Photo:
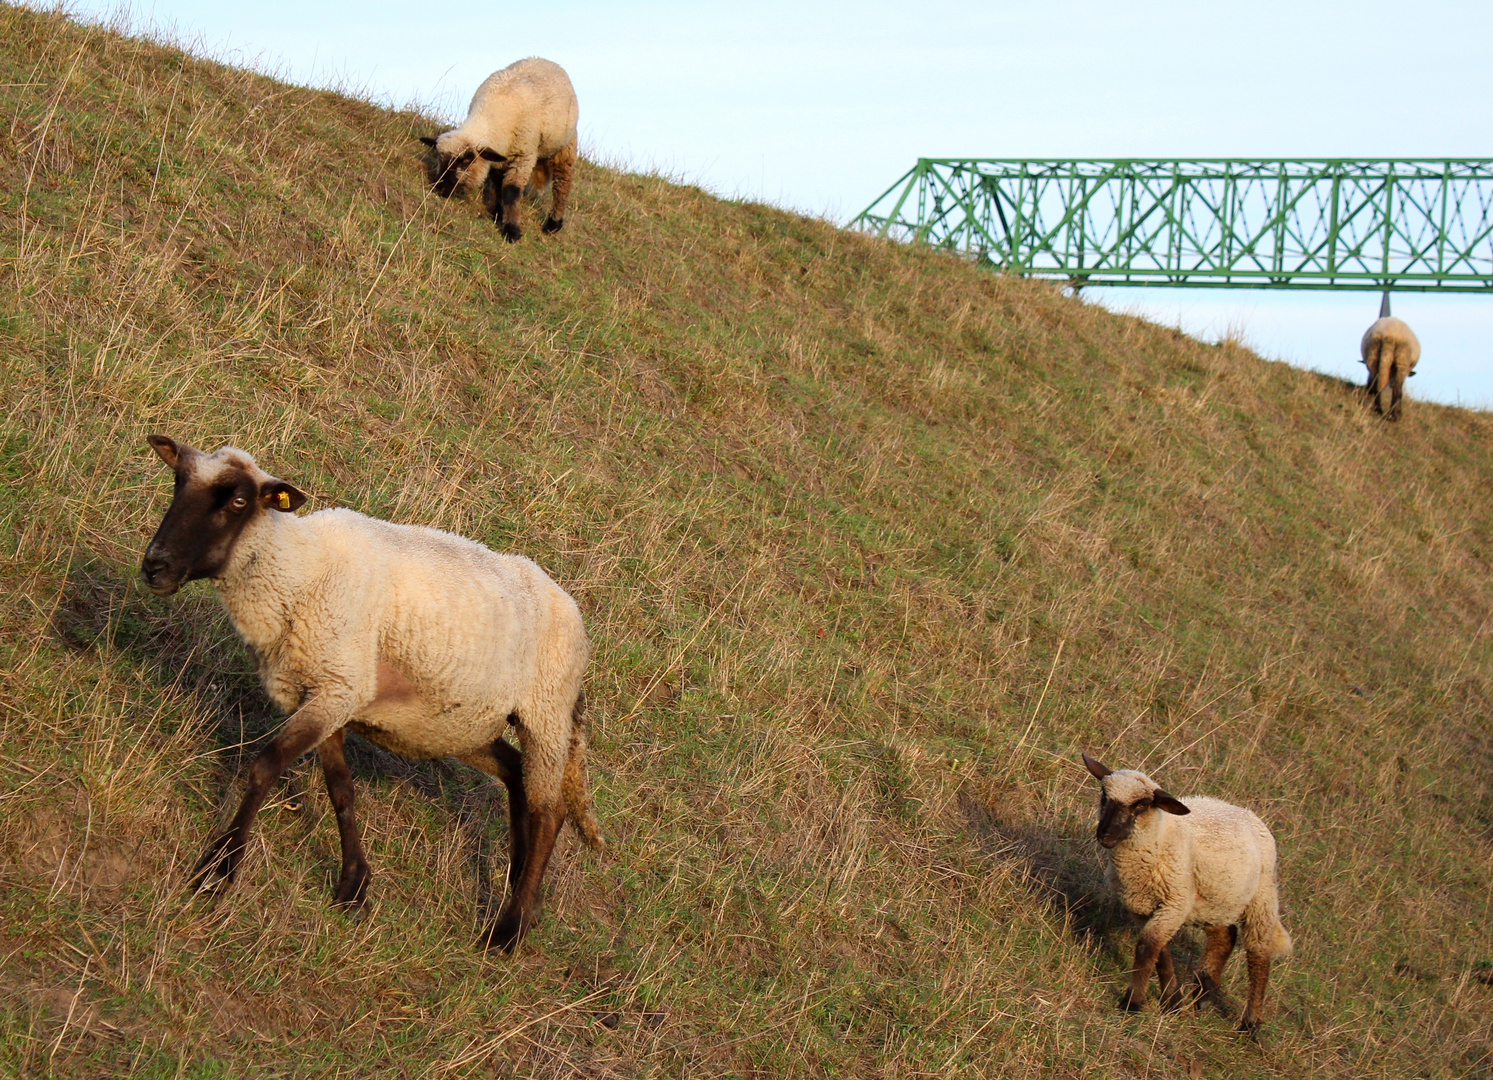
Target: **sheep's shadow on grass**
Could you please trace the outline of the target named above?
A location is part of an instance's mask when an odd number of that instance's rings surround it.
[[[251,658],[206,585],[193,585],[173,599],[156,598],[134,584],[133,575],[101,558],[89,556],[75,560],[51,620],[54,638],[73,654],[86,654],[142,672],[150,683],[191,703],[181,711],[161,710],[159,734],[171,734],[174,726],[191,721],[187,712],[210,718],[205,735],[211,744],[220,820],[203,821],[201,844],[223,825],[237,804],[242,773],[284,720],[262,689]],[[390,753],[351,733],[345,747],[347,762],[360,789],[398,784],[442,806],[464,833],[477,884],[476,904],[485,926],[504,898],[495,892],[491,864],[495,851],[507,852],[507,795],[497,781],[470,767],[447,760],[412,760]],[[327,798],[313,753],[288,769],[282,787],[292,804]],[[335,827],[327,814],[304,814],[307,830],[329,831],[329,843],[317,843],[324,860],[329,898],[341,866]]]

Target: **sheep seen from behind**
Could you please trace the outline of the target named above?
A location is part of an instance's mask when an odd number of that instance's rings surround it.
[[[1406,322],[1389,315],[1387,294],[1379,318],[1369,327],[1361,341],[1361,357],[1368,370],[1366,389],[1375,410],[1391,422],[1398,420],[1401,412],[1405,379],[1412,374],[1420,357],[1421,347],[1418,339]],[[1388,411],[1383,408],[1382,398],[1385,390],[1389,391],[1391,399]]]
[[[1197,991],[1217,1002],[1224,963],[1241,940],[1247,957],[1249,992],[1239,1029],[1257,1034],[1272,958],[1290,955],[1292,943],[1279,918],[1275,842],[1269,829],[1252,811],[1207,797],[1174,798],[1141,771],[1110,769],[1084,752],[1084,765],[1102,785],[1096,839],[1102,847],[1108,885],[1125,908],[1145,920],[1139,933],[1129,985],[1121,1003],[1126,1010],[1142,1009],[1153,969],[1158,977],[1163,1008],[1175,1009],[1184,1004],[1168,943],[1183,925],[1203,927],[1207,941],[1196,977]]]
[[[343,747],[347,729],[408,758],[457,757],[498,778],[507,788],[510,806],[509,897],[497,920],[484,931],[484,944],[512,951],[535,918],[541,879],[566,813],[592,847],[603,844],[586,789],[582,681],[590,645],[575,602],[533,562],[436,529],[385,522],[341,508],[294,516],[307,497],[293,485],[267,474],[245,452],[226,446],[209,455],[165,436],[151,436],[148,443],[175,473],[174,497],[142,560],[141,575],[150,591],[167,596],[189,580],[211,579],[236,629],[250,648],[269,697],[291,715],[250,766],[248,787],[229,830],[213,841],[194,870],[193,887],[201,890],[234,879],[258,808],[289,765],[308,750],[317,749],[342,840],[342,869],[333,899],[355,908],[364,902],[370,872],[354,814],[354,790]],[[502,738],[510,726],[517,730],[522,752]]]
[[[539,192],[548,184],[551,188],[551,209],[541,229],[546,233],[558,232],[563,226],[577,158],[578,102],[567,73],[554,62],[531,56],[491,74],[477,89],[463,124],[436,137],[421,136],[421,141],[436,151],[429,172],[434,191],[447,198],[463,190],[479,193],[486,212],[497,222],[506,241],[515,242],[523,237],[518,215],[519,199],[526,189]]]

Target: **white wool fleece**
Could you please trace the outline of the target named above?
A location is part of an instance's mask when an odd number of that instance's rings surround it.
[[[476,542],[432,528],[388,523],[345,509],[328,509],[302,517],[272,512],[259,515],[239,538],[216,586],[234,625],[253,651],[267,692],[278,705],[290,712],[314,703],[287,722],[336,729],[338,716],[350,717],[346,726],[394,752],[414,758],[481,754],[506,731],[511,713],[517,717],[528,797],[536,806],[558,802],[572,734],[572,714],[589,654],[589,641],[575,602],[530,559],[496,553]]]
[[[1196,796],[1181,799],[1191,813],[1179,816],[1154,807],[1139,814],[1129,837],[1112,849],[1101,849],[1109,885],[1126,909],[1149,920],[1144,932],[1164,942],[1184,925],[1218,926],[1239,924],[1243,947],[1280,956],[1290,955],[1291,939],[1280,922],[1276,875],[1276,844],[1267,826],[1251,811],[1213,798]],[[1134,770],[1116,770],[1100,781],[1109,798],[1129,805],[1149,797],[1159,787],[1146,775]]]

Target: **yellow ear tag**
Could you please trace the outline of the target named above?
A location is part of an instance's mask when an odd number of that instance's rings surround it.
[[[281,510],[289,510],[291,507],[291,499],[288,493],[282,490],[278,494],[278,505]]]

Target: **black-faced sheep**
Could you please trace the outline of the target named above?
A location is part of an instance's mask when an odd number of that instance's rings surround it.
[[[255,816],[270,789],[299,755],[317,747],[339,828],[343,862],[334,902],[355,907],[364,900],[369,874],[353,811],[353,785],[343,752],[344,730],[351,730],[396,753],[419,758],[454,756],[496,776],[509,790],[511,831],[510,894],[502,913],[484,932],[484,944],[512,950],[536,916],[540,882],[566,813],[592,847],[602,844],[585,783],[582,677],[590,651],[575,602],[530,559],[495,553],[478,543],[436,529],[387,523],[341,508],[294,516],[307,497],[293,485],[265,473],[247,453],[226,446],[209,455],[162,435],[148,441],[175,474],[174,497],[142,560],[141,575],[151,591],[166,596],[191,579],[211,578],[236,629],[253,652],[266,692],[291,717],[251,766],[247,791],[229,830],[212,842],[194,870],[194,889],[233,880]],[[518,732],[522,754],[502,738],[510,725]]]
[[[1379,318],[1368,328],[1361,342],[1361,357],[1368,370],[1366,389],[1371,398],[1374,409],[1390,422],[1399,418],[1405,380],[1413,371],[1420,357],[1421,347],[1417,337],[1404,321],[1389,315],[1387,294]],[[1384,389],[1390,390],[1391,401],[1388,411],[1384,410],[1381,399]]]
[[[1239,1028],[1257,1033],[1272,957],[1290,955],[1291,941],[1279,919],[1275,842],[1267,826],[1251,811],[1206,796],[1177,800],[1140,771],[1111,770],[1084,752],[1083,763],[1102,785],[1096,838],[1104,850],[1107,882],[1123,906],[1145,920],[1139,933],[1130,983],[1121,1005],[1130,1011],[1143,1007],[1153,967],[1159,979],[1163,1007],[1178,1008],[1183,1002],[1168,944],[1182,925],[1203,926],[1207,938],[1197,978],[1199,992],[1216,1000],[1224,964],[1241,938],[1248,959],[1249,997]]]
[[[576,161],[578,102],[569,78],[558,64],[539,58],[527,58],[492,74],[478,87],[463,125],[434,137],[421,137],[421,141],[437,151],[429,172],[434,189],[446,198],[461,190],[480,192],[485,210],[499,223],[503,237],[512,243],[522,237],[517,208],[525,188],[538,192],[548,183],[552,187],[551,209],[541,229],[548,234],[562,229]]]

